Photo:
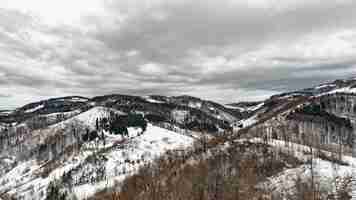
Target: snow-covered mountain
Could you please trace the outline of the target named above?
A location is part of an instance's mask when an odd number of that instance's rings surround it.
[[[23,140],[20,135],[21,142],[17,138],[13,144],[2,146],[0,172],[1,176],[0,181],[0,188],[1,194],[5,197],[14,197],[17,199],[45,199],[48,185],[58,179],[64,179],[71,185],[71,189],[79,199],[85,199],[100,190],[113,185],[127,176],[136,172],[141,166],[150,162],[168,150],[189,148],[195,139],[191,136],[181,131],[175,132],[149,124],[144,132],[140,127],[129,127],[127,136],[111,134],[103,129],[102,132],[105,139],[101,138],[96,138],[91,141],[82,141],[74,136],[73,130],[79,134],[85,134],[85,127],[94,131],[96,120],[109,116],[112,111],[119,115],[124,115],[125,113],[109,108],[101,107],[94,107],[73,117],[42,129],[27,132]]]
[[[322,143],[337,143],[341,142],[348,145],[351,149],[354,136],[354,128],[356,125],[356,95],[355,91],[356,79],[347,79],[345,80],[339,80],[319,85],[315,87],[292,92],[285,93],[273,96],[266,100],[256,106],[252,113],[253,117],[258,121],[258,125],[253,128],[258,129],[263,127],[267,134],[272,135],[276,138],[283,138],[280,128],[282,125],[286,128],[293,131],[296,134],[292,136],[294,140],[304,140],[308,134],[314,132],[320,138]]]
[[[168,151],[195,152],[187,154],[193,158],[202,151],[190,150],[192,146],[208,138],[214,141],[203,147],[211,150],[232,147],[231,142],[241,143],[235,147],[240,148],[247,137],[249,144],[257,145],[268,145],[272,151],[277,149],[283,151],[285,146],[292,145],[297,147],[290,156],[282,159],[293,159],[292,164],[283,160],[278,172],[271,177],[267,176],[264,182],[260,182],[259,186],[266,184],[274,191],[281,191],[280,184],[292,188],[293,184],[283,184],[291,177],[300,172],[305,173],[307,152],[312,148],[321,149],[325,154],[338,152],[344,157],[339,161],[340,175],[345,177],[354,171],[355,158],[350,157],[356,155],[355,141],[356,113],[356,78],[321,84],[315,87],[275,95],[263,101],[255,102],[243,102],[224,105],[190,96],[174,96],[170,97],[157,95],[145,96],[111,95],[88,98],[76,96],[57,98],[31,103],[11,111],[0,111],[0,199],[45,199],[52,186],[56,187],[70,199],[85,199],[109,188],[118,187],[126,177],[139,172],[140,168],[154,162]],[[316,166],[325,178],[329,177],[333,159],[318,156]],[[211,152],[203,158],[215,155]],[[195,163],[196,159],[189,162]]]
[[[33,199],[42,199],[46,197],[47,188],[57,180],[64,179],[70,187],[63,186],[79,199],[83,199],[95,193],[99,190],[112,186],[128,175],[135,173],[142,166],[157,158],[168,150],[185,149],[190,146],[200,135],[197,131],[214,134],[232,129],[229,123],[239,120],[239,112],[226,108],[220,104],[191,97],[166,97],[166,100],[158,100],[156,96],[145,97],[122,95],[109,95],[91,98],[75,96],[50,99],[28,104],[12,111],[1,111],[0,119],[0,198]],[[148,125],[128,125],[125,120],[136,122],[142,116]],[[125,125],[115,125],[116,120],[124,120]]]
[[[168,97],[154,95],[149,96],[109,95],[105,96],[100,96],[89,99],[84,97],[74,96],[50,99],[28,104],[13,111],[4,111],[0,113],[0,122],[19,124],[28,121],[36,121],[40,118],[41,123],[49,125],[68,118],[72,117],[76,114],[86,111],[96,106],[102,106],[118,110],[127,113],[132,111],[137,113],[141,113],[147,115],[147,119],[152,122],[165,122],[174,123],[178,126],[183,126],[176,118],[176,113],[187,113],[183,118],[189,122],[189,129],[204,129],[207,123],[216,130],[221,129],[228,130],[231,122],[242,119],[243,115],[237,110],[229,108],[215,102],[203,100],[198,98],[188,96]],[[54,122],[49,119],[49,116],[61,118]]]

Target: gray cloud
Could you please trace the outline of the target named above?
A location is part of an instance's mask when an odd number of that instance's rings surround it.
[[[107,3],[104,7],[105,13],[92,13],[81,17],[80,24],[46,24],[39,18],[15,9],[0,9],[0,39],[1,43],[0,58],[0,90],[12,95],[2,97],[4,103],[13,100],[19,105],[27,101],[59,95],[81,95],[92,96],[110,93],[121,93],[141,95],[152,94],[174,95],[186,93],[224,102],[259,99],[275,93],[307,87],[327,80],[348,77],[356,73],[356,21],[356,1],[350,1],[308,1],[287,0],[282,2],[271,0],[267,0],[250,4],[239,1],[178,1],[162,2],[158,0],[149,5],[143,5],[135,1]]]

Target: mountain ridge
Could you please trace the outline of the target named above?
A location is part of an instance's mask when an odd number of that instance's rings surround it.
[[[259,146],[267,145],[270,153],[279,147],[272,142],[287,141],[296,145],[302,145],[304,150],[309,146],[329,152],[328,147],[342,145],[342,156],[356,155],[355,147],[356,107],[355,78],[324,83],[314,87],[274,95],[264,101],[239,103],[226,105],[186,95],[168,97],[160,95],[140,96],[113,94],[89,98],[78,96],[58,97],[27,104],[12,111],[5,111],[0,116],[0,200],[3,193],[21,199],[44,199],[47,193],[47,189],[56,180],[62,181],[61,190],[69,192],[81,199],[93,196],[99,190],[114,187],[116,182],[137,173],[141,167],[153,162],[168,151],[184,152],[194,157],[201,156],[202,152],[223,149],[237,141],[236,148],[243,149],[250,144],[260,150]],[[305,157],[292,165],[304,164]],[[336,159],[323,156],[327,163]],[[316,136],[318,143],[310,143]],[[288,162],[280,164],[289,166]],[[20,174],[14,179],[14,174]],[[209,141],[206,145],[203,141]],[[248,138],[259,138],[252,140]]]

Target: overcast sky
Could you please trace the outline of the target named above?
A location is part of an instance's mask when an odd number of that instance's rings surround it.
[[[356,70],[356,1],[351,0],[185,0],[19,0],[0,0],[0,108],[19,106],[25,103],[49,97],[72,95],[92,96],[115,93],[143,95],[152,94],[172,95],[187,94],[222,102],[232,102],[242,100],[259,100],[279,92],[308,87],[329,80],[353,76]]]

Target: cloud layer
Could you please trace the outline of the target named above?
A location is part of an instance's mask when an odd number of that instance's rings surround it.
[[[121,1],[78,0],[75,4],[68,0],[54,5],[42,0],[33,0],[30,5],[26,0],[11,0],[0,6],[0,108],[19,106],[24,103],[53,96],[72,95],[92,96],[113,93],[121,93],[142,95],[151,94],[173,95],[188,94],[223,102],[243,100],[258,100],[278,92],[307,87],[324,81],[351,76],[356,73],[356,2],[351,0],[297,0],[255,0],[246,2],[234,0],[198,0],[194,1],[180,0],[165,1],[161,0],[143,1],[139,0]]]

